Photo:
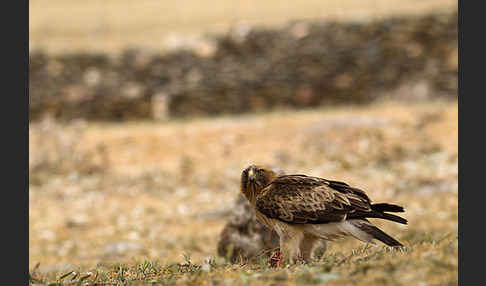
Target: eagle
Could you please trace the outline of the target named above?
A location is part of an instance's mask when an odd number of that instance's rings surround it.
[[[325,251],[326,242],[345,237],[352,237],[364,242],[374,244],[374,239],[378,240],[391,247],[399,247],[403,245],[371,223],[367,218],[375,218],[387,220],[407,225],[407,220],[389,212],[404,212],[404,208],[397,205],[385,203],[372,203],[367,194],[362,190],[351,186],[343,182],[300,174],[280,175],[271,169],[256,165],[251,165],[243,170],[241,177],[241,192],[246,198],[254,210],[257,218],[264,225],[279,234],[280,251],[282,259],[279,263],[294,263],[298,261],[310,262],[313,250],[319,241]]]

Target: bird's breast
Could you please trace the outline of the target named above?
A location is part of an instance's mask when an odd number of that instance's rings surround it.
[[[292,227],[288,224],[284,222],[274,219],[266,217],[266,216],[257,210],[255,209],[256,216],[259,221],[269,229],[274,231],[281,237],[285,235],[288,235],[289,229]]]
[[[258,220],[268,228],[272,230],[274,229],[274,225],[273,220],[267,217],[259,211],[255,209],[255,213]]]

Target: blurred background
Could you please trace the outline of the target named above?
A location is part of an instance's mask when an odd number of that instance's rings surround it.
[[[226,260],[229,245],[241,247],[242,254],[251,255],[274,243],[244,215],[248,210],[238,198],[240,173],[250,163],[267,164],[288,173],[302,173],[344,181],[365,190],[375,202],[388,201],[405,206],[409,226],[375,223],[413,249],[410,256],[402,257],[411,276],[391,275],[402,282],[457,285],[457,74],[458,70],[457,1],[443,0],[211,1],[119,0],[87,1],[31,0],[29,4],[30,91],[29,160],[29,270],[38,276],[55,277],[73,269],[95,269],[147,259],[168,263],[184,262],[183,253],[200,263],[209,257]],[[346,255],[361,244],[348,240],[330,245],[329,253]],[[344,278],[349,268],[337,268]]]

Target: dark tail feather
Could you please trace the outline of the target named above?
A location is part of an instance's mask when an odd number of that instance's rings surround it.
[[[372,203],[371,208],[374,212],[373,213],[367,217],[374,218],[379,218],[388,220],[403,224],[407,224],[407,220],[399,216],[391,214],[384,212],[404,212],[404,208],[400,206],[391,204],[384,203],[380,203],[378,204],[373,204]]]
[[[370,223],[368,224],[361,224],[360,229],[367,233],[371,235],[376,239],[391,247],[403,246],[402,244],[381,230],[375,226]]]
[[[379,203],[377,204],[373,204],[371,205],[371,209],[376,211],[379,212],[404,212],[404,208],[400,206],[391,204],[383,203]]]
[[[376,213],[374,217],[373,215],[374,218],[379,218],[388,220],[403,224],[407,224],[408,222],[407,220],[399,216],[387,213]]]

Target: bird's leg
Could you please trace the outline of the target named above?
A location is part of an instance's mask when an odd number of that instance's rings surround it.
[[[288,264],[286,263],[294,264],[297,260],[301,258],[300,244],[303,238],[303,232],[293,232],[295,233],[290,233],[282,235],[280,239],[280,243],[281,259],[282,264]]]
[[[314,256],[319,255],[318,257],[319,259],[323,256],[327,249],[327,241],[322,239],[318,239],[318,240],[315,245],[313,252]],[[318,249],[318,253],[316,253],[317,251]],[[321,247],[318,247],[319,246]]]
[[[301,241],[300,246],[300,251],[302,255],[302,259],[307,263],[310,263],[312,258],[312,251],[314,248],[315,244],[318,240],[319,238],[311,234],[306,233],[305,232],[304,237]]]

